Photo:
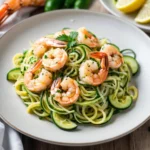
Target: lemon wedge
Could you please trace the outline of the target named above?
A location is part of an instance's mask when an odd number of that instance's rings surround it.
[[[116,4],[117,9],[118,9],[123,12],[126,13],[128,13],[133,12],[137,10],[141,7],[142,7],[146,0],[118,0],[118,2]]]
[[[147,0],[146,2],[139,12],[136,18],[135,17],[135,21],[139,23],[144,23],[142,24],[147,23],[149,23],[150,21],[150,0]]]

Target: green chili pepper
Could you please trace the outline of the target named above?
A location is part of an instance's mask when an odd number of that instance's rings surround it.
[[[45,12],[58,9],[62,8],[64,5],[65,0],[47,0],[45,6],[44,10]]]
[[[75,0],[65,0],[65,2],[64,7],[67,8],[72,8],[74,6]]]
[[[79,9],[87,9],[89,6],[91,2],[91,0],[76,0],[74,7],[74,8]]]

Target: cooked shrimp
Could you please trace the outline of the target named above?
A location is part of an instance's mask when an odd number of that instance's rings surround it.
[[[109,67],[114,69],[118,68],[122,65],[124,61],[123,62],[123,57],[121,53],[117,50],[117,48],[112,45],[107,45],[109,44],[105,45],[102,51],[105,52],[108,56],[109,63]]]
[[[53,83],[51,87],[51,93],[53,96],[54,100],[55,100],[61,104],[63,106],[68,106],[73,104],[78,100],[80,93],[80,92],[77,82],[73,79],[69,77],[65,77],[62,81],[61,78],[56,79]]]
[[[41,68],[42,62],[40,59],[36,64],[35,62],[35,65],[27,70],[27,72],[25,72],[24,78],[24,82],[26,86],[30,91],[35,92],[39,92],[44,90],[51,85],[52,81],[52,74],[48,71],[44,69],[40,70],[42,71],[40,72],[38,77],[34,79],[34,74]]]
[[[87,60],[81,64],[80,68],[79,69],[79,75],[81,80],[86,83],[91,85],[95,86],[99,85],[105,81],[107,77],[109,68],[108,61],[108,59],[107,54],[100,52],[94,52],[89,55],[93,58],[97,58],[101,59],[100,66],[101,66],[99,70],[99,68],[97,62],[93,60]]]
[[[57,49],[52,49],[45,53],[42,59],[42,63],[45,68],[50,71],[54,72],[62,68],[66,63],[68,59],[68,56],[65,50],[64,49],[56,48]]]
[[[44,6],[45,2],[45,0],[6,0],[2,5],[1,7],[0,5],[0,24],[6,20],[4,19],[6,19],[12,14],[16,11],[18,10],[22,7],[31,6]]]
[[[60,31],[55,33],[54,36],[56,38],[59,36],[64,34],[68,36],[70,35],[70,32],[74,31],[71,29],[64,29]]]
[[[43,37],[41,38],[34,43],[32,47],[33,49],[34,55],[36,55],[38,57],[42,57],[45,52],[49,50],[49,48],[54,47],[60,47],[61,48],[66,47],[67,43],[66,45],[66,42],[61,41],[54,39],[46,37]]]
[[[83,28],[79,28],[78,31],[78,42],[82,44],[85,44],[92,48],[100,47],[100,42],[97,37],[86,29],[87,28],[81,27]]]

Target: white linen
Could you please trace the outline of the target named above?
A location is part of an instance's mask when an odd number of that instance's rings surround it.
[[[18,133],[7,125],[2,121],[0,119],[0,150],[23,150],[23,145],[20,137]]]

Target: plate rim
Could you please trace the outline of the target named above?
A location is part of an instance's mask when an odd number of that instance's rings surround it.
[[[104,0],[99,0],[101,4],[105,7],[106,10],[115,16],[120,18],[124,18],[125,17],[121,17],[118,13],[116,13],[105,4]],[[133,23],[129,20],[125,18],[127,22],[129,22],[135,26],[141,29],[146,32],[149,32],[150,34],[150,29],[148,29],[145,27],[143,27],[139,24],[135,22],[136,23]]]
[[[27,133],[22,130],[19,129],[13,125],[9,122],[0,114],[0,119],[2,119],[5,123],[18,132],[28,137],[32,138],[36,140],[50,144],[58,145],[63,146],[78,146],[76,147],[83,146],[89,146],[101,144],[110,142],[116,140],[125,136],[131,133],[136,130],[144,124],[150,119],[150,114],[147,119],[146,117],[146,120],[145,120],[140,124],[134,128],[123,134],[119,135],[115,137],[113,137],[109,139],[101,141],[90,142],[86,143],[75,143],[59,142],[47,140],[40,138],[37,137],[31,134]]]
[[[17,127],[12,124],[0,114],[0,117],[4,122],[17,131],[27,136],[40,141],[48,143],[57,145],[70,146],[87,146],[100,144],[112,141],[120,138],[136,130],[137,129],[150,119],[150,113],[144,121],[139,124],[134,128],[133,128],[126,132],[121,134],[105,140],[101,141],[90,142],[80,143],[60,142],[49,140],[43,139],[35,136],[29,133],[27,133]],[[11,27],[1,38],[0,36],[0,40],[9,34],[9,32],[15,28],[20,24],[23,24],[25,22],[31,21],[29,20],[32,19],[36,18],[40,16],[41,17],[47,15],[47,14],[68,12],[68,13],[73,11],[74,12],[85,13],[89,13],[95,15],[102,15],[104,16],[113,18],[121,22],[122,22],[127,25],[130,26],[135,29],[146,38],[150,43],[150,39],[148,35],[134,25],[128,21],[120,20],[122,19],[115,16],[109,14],[97,12],[86,10],[80,10],[66,9],[64,10],[57,10],[50,12],[43,13],[27,18]]]

